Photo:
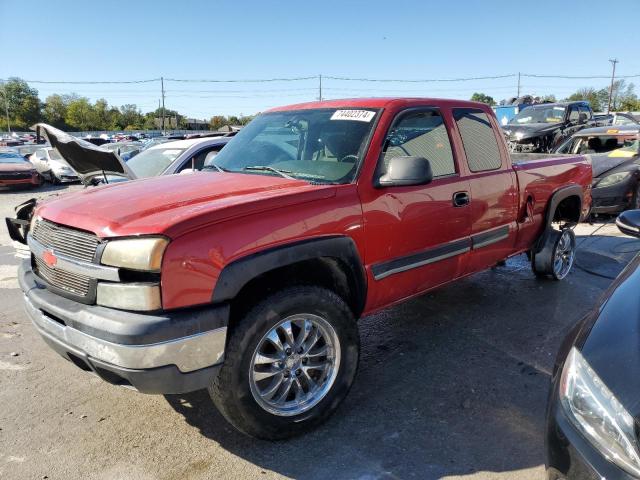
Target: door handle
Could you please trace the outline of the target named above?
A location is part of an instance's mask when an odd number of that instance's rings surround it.
[[[469,193],[465,191],[460,191],[462,192],[458,192],[454,193],[453,198],[453,203],[454,207],[460,207],[468,205],[470,201],[470,197]]]

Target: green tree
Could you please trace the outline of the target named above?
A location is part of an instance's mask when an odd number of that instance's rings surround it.
[[[601,111],[603,107],[602,106],[602,93],[594,88],[590,87],[584,87],[586,88],[581,88],[571,95],[565,100],[570,101],[585,101],[589,102],[591,106],[594,111]],[[606,109],[606,103],[605,106]]]
[[[120,107],[121,119],[120,117],[119,123],[123,128],[128,127],[133,127],[132,130],[137,129],[141,129],[143,125],[144,121],[142,114],[138,108],[135,104],[127,104]]]
[[[209,123],[210,130],[214,130],[213,131],[217,130],[223,126],[226,125],[226,119],[225,117],[220,115],[215,115],[217,116],[212,116]]]
[[[67,113],[66,111],[65,121],[70,128],[84,131],[93,129],[94,125],[94,116],[93,107],[87,98],[83,97],[77,97],[70,101],[67,107]]]
[[[496,105],[495,101],[492,97],[482,93],[477,92],[472,95],[470,100],[487,104],[491,106]]]
[[[69,101],[69,97],[56,94],[52,94],[46,98],[43,108],[43,121],[57,128],[66,129],[67,125],[65,121]]]
[[[16,77],[12,77],[5,82],[0,89],[0,104],[3,110],[7,108],[9,116],[10,127],[15,130],[28,130],[31,125],[38,122],[41,118],[41,104],[38,95],[38,91],[32,88],[23,80]],[[8,129],[6,115],[1,115],[0,125],[4,130]]]

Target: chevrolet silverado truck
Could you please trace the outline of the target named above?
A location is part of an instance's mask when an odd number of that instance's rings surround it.
[[[354,382],[360,354],[357,319],[497,264],[516,254],[529,253],[535,274],[562,280],[571,269],[576,245],[572,227],[589,212],[591,176],[590,162],[580,155],[524,155],[513,161],[491,108],[476,102],[419,98],[324,101],[277,108],[260,115],[227,144],[207,168],[194,174],[158,177],[95,187],[36,204],[32,201],[17,208],[17,217],[6,221],[13,239],[28,244],[30,257],[18,270],[26,311],[44,340],[65,359],[111,383],[154,394],[178,393],[208,388],[213,402],[230,423],[248,435],[269,439],[283,439],[314,427],[334,412]]]

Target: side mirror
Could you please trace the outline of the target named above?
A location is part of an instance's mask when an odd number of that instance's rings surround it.
[[[628,210],[623,212],[618,216],[616,220],[616,224],[619,230],[623,233],[632,236],[640,238],[640,210]]]
[[[430,183],[433,178],[432,169],[430,163],[426,158],[414,156],[400,156],[391,158],[387,167],[387,171],[378,179],[378,187],[424,185]]]
[[[186,175],[195,173],[198,170],[190,168],[189,169],[185,169],[179,172],[178,174],[181,175]]]
[[[587,122],[587,115],[584,113],[580,113],[578,118],[578,122],[579,124],[583,124]]]

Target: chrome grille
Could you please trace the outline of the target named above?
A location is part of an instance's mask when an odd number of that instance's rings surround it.
[[[38,219],[32,232],[30,232],[34,239],[47,248],[51,249],[56,253],[70,257],[74,259],[90,262],[92,262],[99,243],[98,238],[93,234],[61,226],[42,219]]]
[[[34,256],[38,275],[55,287],[56,287],[76,295],[83,296],[87,296],[89,293],[91,278],[62,270],[50,267],[42,260]]]

